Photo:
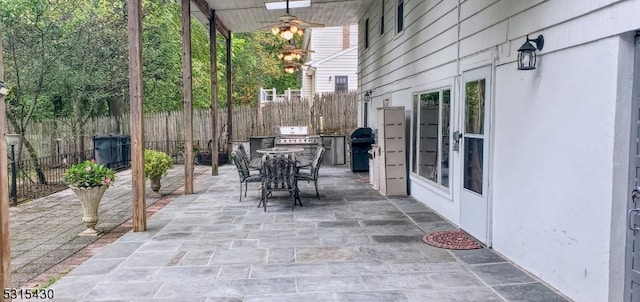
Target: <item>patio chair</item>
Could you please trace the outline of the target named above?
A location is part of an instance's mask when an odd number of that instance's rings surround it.
[[[319,173],[319,169],[323,160],[325,148],[319,146],[316,152],[316,155],[311,164],[309,172],[303,170],[299,170],[296,174],[297,180],[305,180],[308,182],[313,181],[315,186],[316,194],[318,199],[320,198],[318,190],[318,186],[317,184]]]
[[[273,156],[263,160],[263,177],[262,186],[263,188],[262,199],[258,207],[264,206],[264,211],[267,211],[268,198],[275,192],[281,191],[288,192],[293,201],[292,206],[292,210],[295,208],[296,204],[302,205],[298,192],[296,180],[295,165],[295,161],[285,156]]]
[[[242,156],[243,159],[250,170],[260,170],[261,168],[261,159],[259,158],[251,159],[245,149],[243,143],[239,143],[237,148]]]
[[[259,174],[251,175],[248,166],[246,162],[243,158],[241,153],[238,149],[232,152],[232,159],[237,169],[239,175],[240,183],[240,202],[242,198],[242,184],[245,183],[245,198],[247,193],[248,188],[247,187],[249,182],[262,182],[263,175]]]

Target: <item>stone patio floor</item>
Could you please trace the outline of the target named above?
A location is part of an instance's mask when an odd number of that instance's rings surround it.
[[[367,183],[359,182],[360,175],[352,173],[346,166],[322,166],[319,184],[321,199],[316,199],[313,184],[300,183],[303,206],[292,209],[288,195],[275,193],[275,198],[270,200],[267,214],[257,206],[261,195],[257,184],[249,184],[249,195],[240,202],[238,176],[234,166],[220,166],[220,176],[209,176],[210,167],[196,166],[195,195],[155,196],[163,207],[148,218],[148,230],[144,232],[127,231],[126,219],[100,221],[97,227],[114,231],[92,241],[103,244],[96,247],[83,237],[73,237],[83,229],[77,224],[79,209],[68,209],[72,192],[58,193],[57,199],[40,205],[41,216],[56,215],[75,222],[75,226],[41,225],[14,236],[26,239],[12,242],[12,251],[48,255],[40,246],[45,245],[53,250],[72,250],[80,246],[80,251],[68,256],[67,261],[82,259],[71,265],[56,265],[53,274],[43,274],[18,284],[22,287],[34,287],[44,282],[41,277],[70,272],[50,286],[55,295],[54,301],[128,301],[132,302],[153,301],[368,301],[570,301],[556,291],[488,248],[457,251],[437,248],[421,243],[421,236],[430,231],[456,229],[429,208],[409,197],[383,197]],[[120,204],[118,208],[106,206],[100,212],[131,212],[130,173],[121,173],[116,187],[109,189],[105,197]],[[12,212],[12,232],[22,232],[15,219],[25,224],[38,218],[22,218],[23,212],[38,212],[35,206],[28,211]],[[180,187],[182,170],[175,169],[164,189],[170,192]],[[60,229],[66,239],[59,242],[38,240]],[[24,261],[23,267],[35,267],[40,258],[32,261],[18,254],[11,263]]]

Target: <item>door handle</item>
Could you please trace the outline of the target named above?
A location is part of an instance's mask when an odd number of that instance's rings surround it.
[[[463,135],[460,131],[455,131],[452,136],[454,141],[453,150],[455,151],[459,151],[459,142]]]
[[[637,208],[629,210],[628,215],[628,226],[630,230],[636,231],[640,231],[640,227],[636,226],[634,221],[633,223],[632,220],[632,219],[634,215],[640,212],[640,208]]]

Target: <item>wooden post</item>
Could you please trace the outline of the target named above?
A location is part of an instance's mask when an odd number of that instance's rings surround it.
[[[132,180],[133,216],[133,231],[137,232],[146,230],[146,210],[145,189],[146,185],[144,177],[144,137],[143,104],[142,57],[142,29],[141,6],[141,0],[128,0],[128,33],[129,57],[130,99],[131,148],[132,154],[131,158]]]
[[[182,0],[182,31],[183,53],[183,74],[184,96],[184,136],[186,140],[185,145],[185,161],[184,165],[185,175],[184,193],[187,195],[193,193],[193,171],[194,165],[193,158],[193,119],[192,96],[192,70],[191,47],[191,35],[190,10],[191,0]]]
[[[8,288],[12,288],[11,275],[10,235],[9,214],[9,194],[7,188],[9,187],[8,174],[7,146],[6,139],[7,129],[6,106],[4,96],[0,94],[0,132],[1,136],[0,149],[0,188],[4,188],[0,192],[0,285],[3,289]],[[0,81],[4,81],[3,61],[2,34],[2,29],[0,25]],[[4,299],[4,297],[0,297],[0,301],[12,301],[9,299]]]
[[[212,167],[212,176],[218,175],[218,145],[217,122],[218,103],[217,101],[218,97],[217,84],[217,47],[216,24],[217,19],[214,10],[212,10],[209,20],[210,51],[211,73],[211,125],[212,141],[211,145]]]
[[[227,52],[226,59],[227,67],[226,71],[227,83],[227,120],[228,124],[227,129],[227,150],[228,156],[227,158],[231,159],[233,131],[232,130],[233,105],[232,92],[232,45],[231,41],[232,35],[230,31],[228,37],[226,40]]]

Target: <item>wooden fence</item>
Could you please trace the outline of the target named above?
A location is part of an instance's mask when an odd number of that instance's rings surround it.
[[[357,97],[355,91],[346,93],[328,93],[315,95],[312,100],[305,100],[294,102],[276,102],[255,106],[233,107],[233,141],[246,141],[252,136],[275,136],[276,126],[292,126],[305,125],[309,126],[310,134],[322,134],[348,135],[351,130],[357,127]],[[79,150],[78,137],[73,134],[72,119],[45,120],[38,123],[31,123],[25,132],[25,138],[29,141],[40,156],[45,156],[76,152]],[[175,112],[144,114],[145,141],[184,141],[184,114],[181,110]],[[84,133],[84,149],[93,149],[92,140],[93,135],[130,134],[130,116],[126,114],[118,117],[102,117],[89,120],[83,127]],[[195,110],[193,114],[193,139],[204,141],[211,139],[210,123],[211,119],[210,110]],[[222,144],[226,140],[227,108],[219,108],[217,119],[219,140]]]

